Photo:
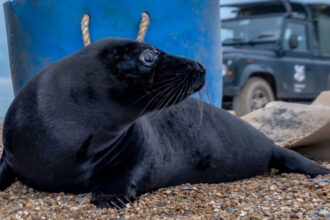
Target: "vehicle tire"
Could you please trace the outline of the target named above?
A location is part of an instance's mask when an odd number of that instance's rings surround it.
[[[274,94],[271,87],[270,86],[267,81],[259,77],[253,77],[249,78],[246,84],[243,88],[238,95],[233,98],[233,109],[236,113],[239,117],[248,113],[264,107],[266,104],[274,100]]]

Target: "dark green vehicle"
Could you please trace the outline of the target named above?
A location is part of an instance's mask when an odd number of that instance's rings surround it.
[[[252,0],[248,1],[238,0],[221,0],[221,15],[222,25],[221,29],[223,50],[223,108],[231,108],[239,115],[243,115],[249,112],[265,106],[269,102],[273,100],[279,100],[303,102],[311,102],[321,91],[330,89],[330,8],[326,1],[313,0],[309,1],[280,0]]]

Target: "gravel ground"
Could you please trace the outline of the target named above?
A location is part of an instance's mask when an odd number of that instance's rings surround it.
[[[112,209],[98,209],[93,205],[89,204],[90,194],[75,195],[60,193],[49,193],[39,192],[25,186],[19,182],[15,183],[11,187],[0,193],[0,219],[114,219],[118,218],[125,219],[229,219],[330,219],[330,175],[310,179],[306,176],[298,174],[288,174],[274,175],[273,173],[245,180],[222,184],[200,184],[192,185],[188,184],[161,189],[154,192],[143,195],[138,202],[128,204],[126,209],[119,211]],[[321,163],[330,169],[330,161]],[[0,124],[0,134],[2,133]]]

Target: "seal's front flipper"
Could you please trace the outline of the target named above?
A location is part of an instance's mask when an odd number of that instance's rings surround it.
[[[5,155],[3,153],[3,156],[0,161],[0,189],[1,191],[6,189],[8,187],[13,183],[16,181],[16,177],[13,172],[12,170],[5,161],[4,159]]]
[[[97,193],[98,194],[93,194],[93,198],[92,198],[91,202],[99,208],[117,208],[115,209],[121,210],[125,208],[127,203],[133,203],[133,202],[138,199],[134,196],[120,195],[111,194],[107,194]]]
[[[306,175],[310,175],[313,178],[319,175],[325,175],[330,174],[330,170],[303,156],[289,149],[278,147],[274,147],[273,149],[272,158],[270,166],[272,168],[280,169],[278,170],[282,173],[301,173]]]
[[[136,194],[135,185],[130,177],[129,172],[121,171],[118,167],[115,171],[109,172],[103,171],[93,179],[92,186],[92,191],[93,197],[91,201],[93,204],[100,208],[115,208],[120,210],[125,208],[127,203],[131,203],[137,200]]]

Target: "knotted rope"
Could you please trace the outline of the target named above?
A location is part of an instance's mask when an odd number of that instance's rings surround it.
[[[145,12],[144,11],[141,15],[141,22],[140,20],[139,28],[136,40],[141,42],[144,40],[150,21],[149,14]],[[90,16],[89,14],[84,14],[81,21],[81,26],[82,36],[84,44],[85,47],[89,45],[91,43],[89,30]]]

